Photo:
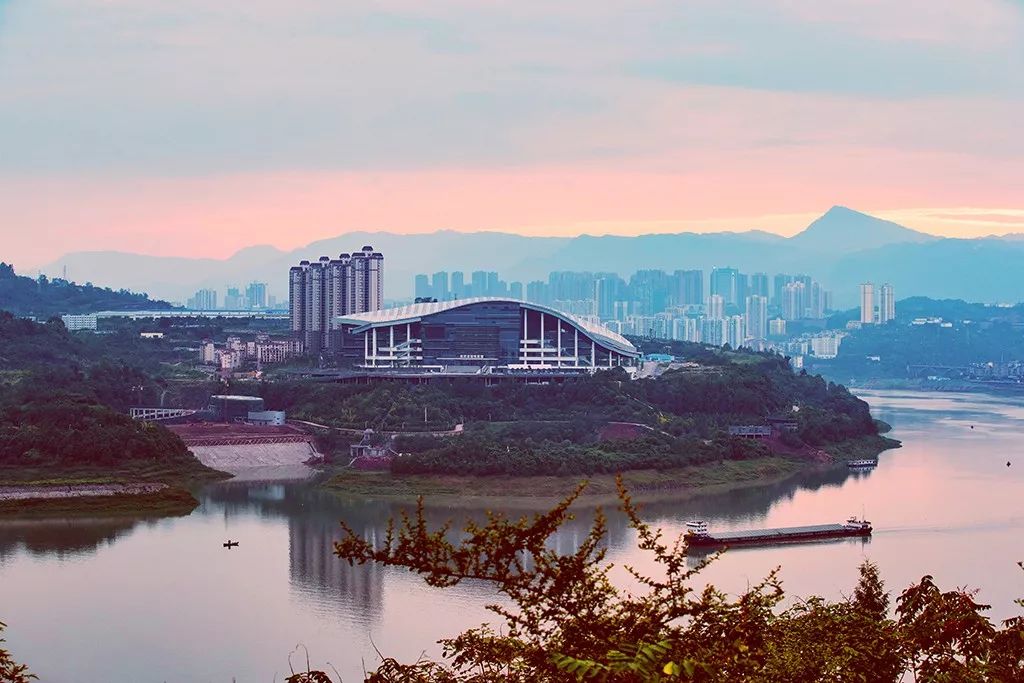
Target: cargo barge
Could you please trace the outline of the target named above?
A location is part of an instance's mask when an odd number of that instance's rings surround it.
[[[735,531],[730,531],[711,533],[705,521],[691,521],[686,524],[686,540],[691,547],[719,547],[811,542],[850,537],[867,537],[871,535],[872,529],[870,522],[851,516],[845,523]]]

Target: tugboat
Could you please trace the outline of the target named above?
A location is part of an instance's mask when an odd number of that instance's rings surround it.
[[[687,522],[685,538],[691,547],[712,547],[809,542],[848,537],[869,537],[873,531],[869,521],[852,516],[842,524],[830,524],[794,527],[710,533],[707,522],[702,520]]]

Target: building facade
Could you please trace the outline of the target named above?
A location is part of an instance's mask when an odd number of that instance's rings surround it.
[[[871,324],[875,322],[874,309],[874,287],[872,283],[864,283],[860,285],[860,322],[863,324]]]
[[[554,368],[599,369],[633,364],[639,354],[634,346],[622,336],[588,320],[541,305],[511,299],[486,297],[421,303],[371,312],[340,316],[334,322],[340,333],[342,360],[359,367],[441,369],[456,367],[504,371]]]
[[[300,340],[306,353],[315,354],[325,350],[336,351],[339,343],[337,329],[332,322],[341,316],[378,310],[383,306],[383,255],[373,250],[372,246],[364,246],[361,251],[352,254],[342,253],[336,260],[323,256],[317,262],[303,261],[289,270],[289,316],[292,333]]]
[[[883,324],[895,319],[895,300],[894,289],[891,284],[886,283],[881,286],[879,296],[878,323]]]

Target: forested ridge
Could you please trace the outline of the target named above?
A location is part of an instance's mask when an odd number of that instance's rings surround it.
[[[366,385],[296,382],[264,383],[261,391],[268,404],[290,411],[291,416],[338,427],[392,431],[442,431],[464,423],[465,433],[456,437],[413,436],[396,439],[395,448],[409,455],[394,460],[393,470],[406,473],[514,474],[581,474],[702,464],[727,459],[751,459],[772,454],[766,443],[728,437],[729,425],[765,424],[769,417],[795,420],[798,429],[784,437],[789,448],[821,447],[859,437],[878,435],[867,405],[840,386],[809,375],[792,373],[784,358],[744,354],[742,363],[726,360],[717,364],[669,371],[657,378],[630,380],[621,369],[544,385],[510,383],[487,387],[471,380],[436,386],[389,384]],[[603,428],[611,423],[632,423],[646,427],[609,435]]]
[[[50,279],[42,275],[35,279],[17,275],[12,265],[0,262],[0,310],[6,310],[16,314],[47,318],[55,315],[79,313],[88,313],[106,310],[144,310],[173,308],[168,302],[150,299],[146,294],[132,292],[124,289],[118,290],[96,287],[89,283],[82,285],[59,278]]]

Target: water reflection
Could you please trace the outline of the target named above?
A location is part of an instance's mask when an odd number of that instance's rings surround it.
[[[333,542],[341,537],[340,519],[369,542],[381,544],[387,519],[414,506],[387,500],[337,495],[300,483],[225,482],[200,492],[200,506],[189,517],[162,519],[75,519],[0,521],[0,600],[11,646],[48,681],[263,680],[284,672],[287,653],[301,640],[318,662],[333,661],[347,680],[358,680],[359,661],[374,661],[374,643],[400,659],[413,660],[423,651],[436,652],[436,638],[454,635],[489,618],[481,606],[496,599],[492,588],[472,583],[444,591],[429,588],[415,575],[373,566],[350,567],[333,556]],[[1023,461],[1008,469],[1005,462],[1016,457],[1024,424],[1024,400],[982,396],[875,392],[867,396],[877,416],[891,423],[905,447],[882,454],[878,469],[863,472],[837,468],[801,472],[786,480],[756,487],[645,504],[641,514],[673,539],[689,519],[704,518],[719,530],[835,522],[865,511],[876,527],[872,540],[733,549],[699,576],[732,594],[743,590],[780,566],[789,592],[835,598],[852,591],[859,563],[867,557],[878,563],[891,589],[897,592],[928,571],[943,586],[981,586],[980,600],[994,605],[993,619],[1018,613],[1011,600],[1024,593],[1024,577],[1014,563],[1024,557]],[[623,515],[609,513],[607,545],[610,561],[655,573],[648,554],[638,552]],[[592,515],[583,507],[550,542],[561,553],[573,552],[590,530]],[[482,518],[483,510],[428,505],[425,512],[431,527],[470,514]],[[220,548],[228,536],[242,541],[232,552]],[[68,654],[62,661],[48,656],[53,650]],[[85,629],[92,634],[88,642],[78,636]]]

